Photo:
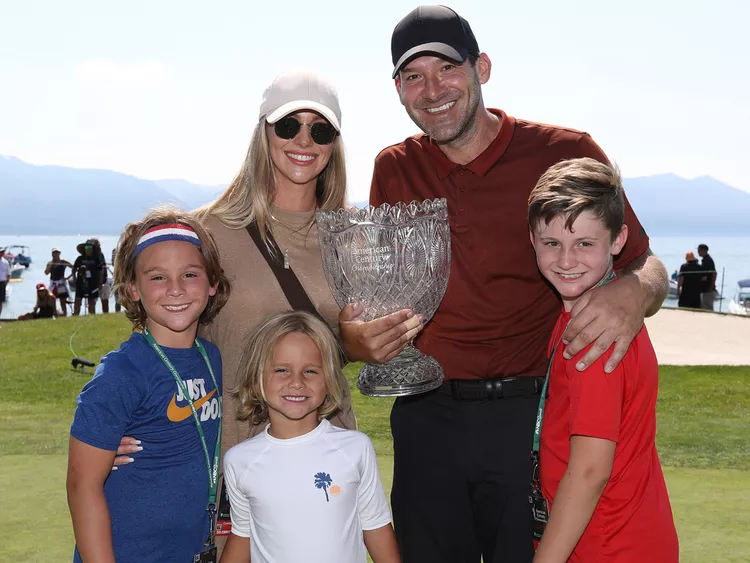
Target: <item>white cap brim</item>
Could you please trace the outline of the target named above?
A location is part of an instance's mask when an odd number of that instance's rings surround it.
[[[270,124],[274,124],[279,120],[288,115],[303,110],[309,110],[314,111],[320,114],[330,122],[336,130],[340,132],[340,123],[334,112],[326,106],[317,102],[306,100],[296,100],[283,105],[266,115],[266,121]]]

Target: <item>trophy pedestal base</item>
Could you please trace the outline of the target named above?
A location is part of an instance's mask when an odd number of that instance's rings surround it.
[[[385,364],[367,364],[360,370],[357,380],[357,386],[362,394],[375,397],[392,397],[413,395],[433,390],[442,384],[444,377],[443,371],[438,362],[430,356],[426,356],[410,345],[397,356]]]

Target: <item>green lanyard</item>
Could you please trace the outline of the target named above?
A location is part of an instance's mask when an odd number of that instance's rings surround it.
[[[210,524],[208,544],[213,544],[213,527],[216,511],[216,503],[218,479],[218,472],[220,460],[221,428],[221,421],[223,413],[222,399],[211,364],[204,347],[196,337],[195,344],[206,364],[218,396],[219,412],[218,418],[219,424],[213,463],[211,465],[209,452],[200,420],[192,399],[184,382],[166,355],[147,329],[143,329],[143,335],[168,369],[173,377],[178,387],[190,406],[204,453],[208,472],[209,491],[208,509]]]
[[[544,413],[546,397],[550,374],[555,352],[558,344],[555,344],[552,350],[549,361],[539,403],[536,421],[533,439],[532,451],[538,454],[540,447],[540,441],[542,422]]]
[[[542,424],[545,406],[547,390],[554,357],[557,347],[559,343],[555,343],[552,349],[546,373],[545,380],[541,393],[538,409],[533,440],[532,451],[538,454],[540,447],[540,440]],[[615,279],[615,274],[613,270],[607,275],[594,287],[599,287]],[[554,336],[553,342],[558,339]]]

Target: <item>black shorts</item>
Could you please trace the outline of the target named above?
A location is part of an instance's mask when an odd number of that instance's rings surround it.
[[[1,303],[5,302],[6,298],[6,289],[7,281],[0,281],[0,303]]]
[[[99,297],[99,291],[97,286],[92,289],[91,290],[89,285],[83,280],[79,279],[76,284],[76,298],[90,298],[94,299]]]

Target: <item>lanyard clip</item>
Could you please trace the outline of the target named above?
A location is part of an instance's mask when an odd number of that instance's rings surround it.
[[[539,453],[533,450],[531,453],[532,477],[531,483],[533,487],[538,489],[540,481],[539,464]]]
[[[206,545],[210,547],[215,545],[215,537],[216,517],[217,513],[215,504],[209,504],[207,508],[208,515],[209,519],[209,532],[208,537],[206,541]]]

